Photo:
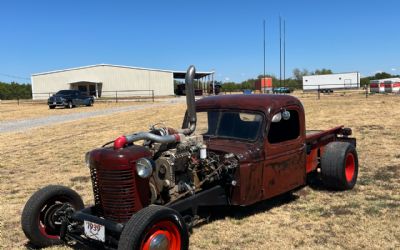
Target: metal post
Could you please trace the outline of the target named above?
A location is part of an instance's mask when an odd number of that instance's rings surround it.
[[[117,91],[115,91],[115,96],[116,100],[115,98],[117,104],[118,101],[118,98]]]
[[[212,83],[212,86],[213,90],[212,91],[215,96],[215,89],[214,76],[214,71],[212,74],[212,81],[211,79]]]
[[[368,97],[368,84],[365,84],[365,88],[366,90],[365,93],[367,99]]]
[[[151,90],[152,94],[152,102],[156,101],[154,99],[154,90]]]
[[[18,106],[20,104],[20,100],[19,97],[17,98]]]
[[[318,85],[318,101],[320,98],[320,85]]]

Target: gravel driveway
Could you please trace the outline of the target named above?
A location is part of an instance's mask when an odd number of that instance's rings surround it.
[[[56,124],[83,119],[99,116],[112,114],[122,112],[145,109],[149,108],[162,107],[168,105],[184,102],[185,98],[173,98],[164,100],[160,103],[154,103],[148,104],[118,107],[100,110],[88,112],[77,113],[61,115],[53,115],[45,117],[28,119],[15,121],[5,122],[0,122],[0,133],[13,132],[22,132],[31,129],[44,126]]]

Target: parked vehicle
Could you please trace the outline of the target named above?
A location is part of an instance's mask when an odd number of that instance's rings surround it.
[[[199,208],[221,206],[246,206],[305,186],[308,177],[317,178],[328,188],[334,190],[351,190],[357,182],[358,164],[355,138],[350,138],[351,129],[340,126],[324,131],[306,131],[304,108],[297,98],[287,95],[227,95],[207,97],[195,102],[193,82],[195,70],[192,65],[186,74],[187,109],[181,130],[155,125],[147,132],[141,132],[119,137],[99,148],[86,153],[86,165],[90,169],[95,204],[85,208],[80,196],[68,187],[51,185],[40,189],[27,202],[22,213],[22,230],[34,246],[41,247],[75,241],[93,248],[122,249],[188,249],[189,243],[188,231],[197,221]],[[197,123],[199,117],[208,121]]]
[[[291,93],[290,89],[287,87],[276,87],[278,88],[273,88],[273,93]]]
[[[333,89],[319,89],[318,91],[321,93],[329,93],[327,94],[332,93],[334,92]]]
[[[85,93],[82,92],[78,90],[61,90],[52,96],[48,98],[48,105],[50,109],[53,109],[58,106],[65,107],[70,109],[76,106],[83,105],[88,106],[92,106],[94,102],[94,100],[93,96],[89,96]]]
[[[347,73],[339,73],[319,75],[313,75],[303,76],[303,91],[318,91],[324,90],[324,93],[330,93],[325,90],[331,90],[352,89],[356,89],[360,87],[360,72],[349,72]]]

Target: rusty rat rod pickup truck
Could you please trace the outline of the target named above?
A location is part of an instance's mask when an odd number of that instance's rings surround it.
[[[351,129],[340,126],[324,131],[306,131],[304,110],[300,100],[289,95],[228,95],[208,97],[195,101],[193,83],[195,76],[195,69],[192,65],[186,73],[187,109],[181,130],[157,124],[151,127],[149,131],[122,136],[86,154],[86,164],[90,171],[95,204],[85,207],[79,194],[66,186],[52,185],[40,189],[27,201],[22,214],[22,229],[33,246],[44,247],[56,244],[78,244],[94,248],[119,249],[187,249],[189,245],[189,230],[197,221],[200,209],[221,206],[246,206],[306,186],[308,176],[312,175],[328,188],[334,190],[347,190],[353,188],[357,180],[358,164],[355,139],[350,137]]]

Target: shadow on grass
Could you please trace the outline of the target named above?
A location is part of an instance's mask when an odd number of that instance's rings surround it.
[[[266,212],[273,208],[279,207],[297,200],[300,197],[291,193],[286,193],[272,198],[244,207],[238,206],[212,207],[200,209],[199,211],[199,215],[201,218],[200,222],[196,223],[192,228],[198,228],[207,223],[218,220],[222,220],[226,218],[232,218],[237,220],[241,220],[247,217],[261,213]]]

